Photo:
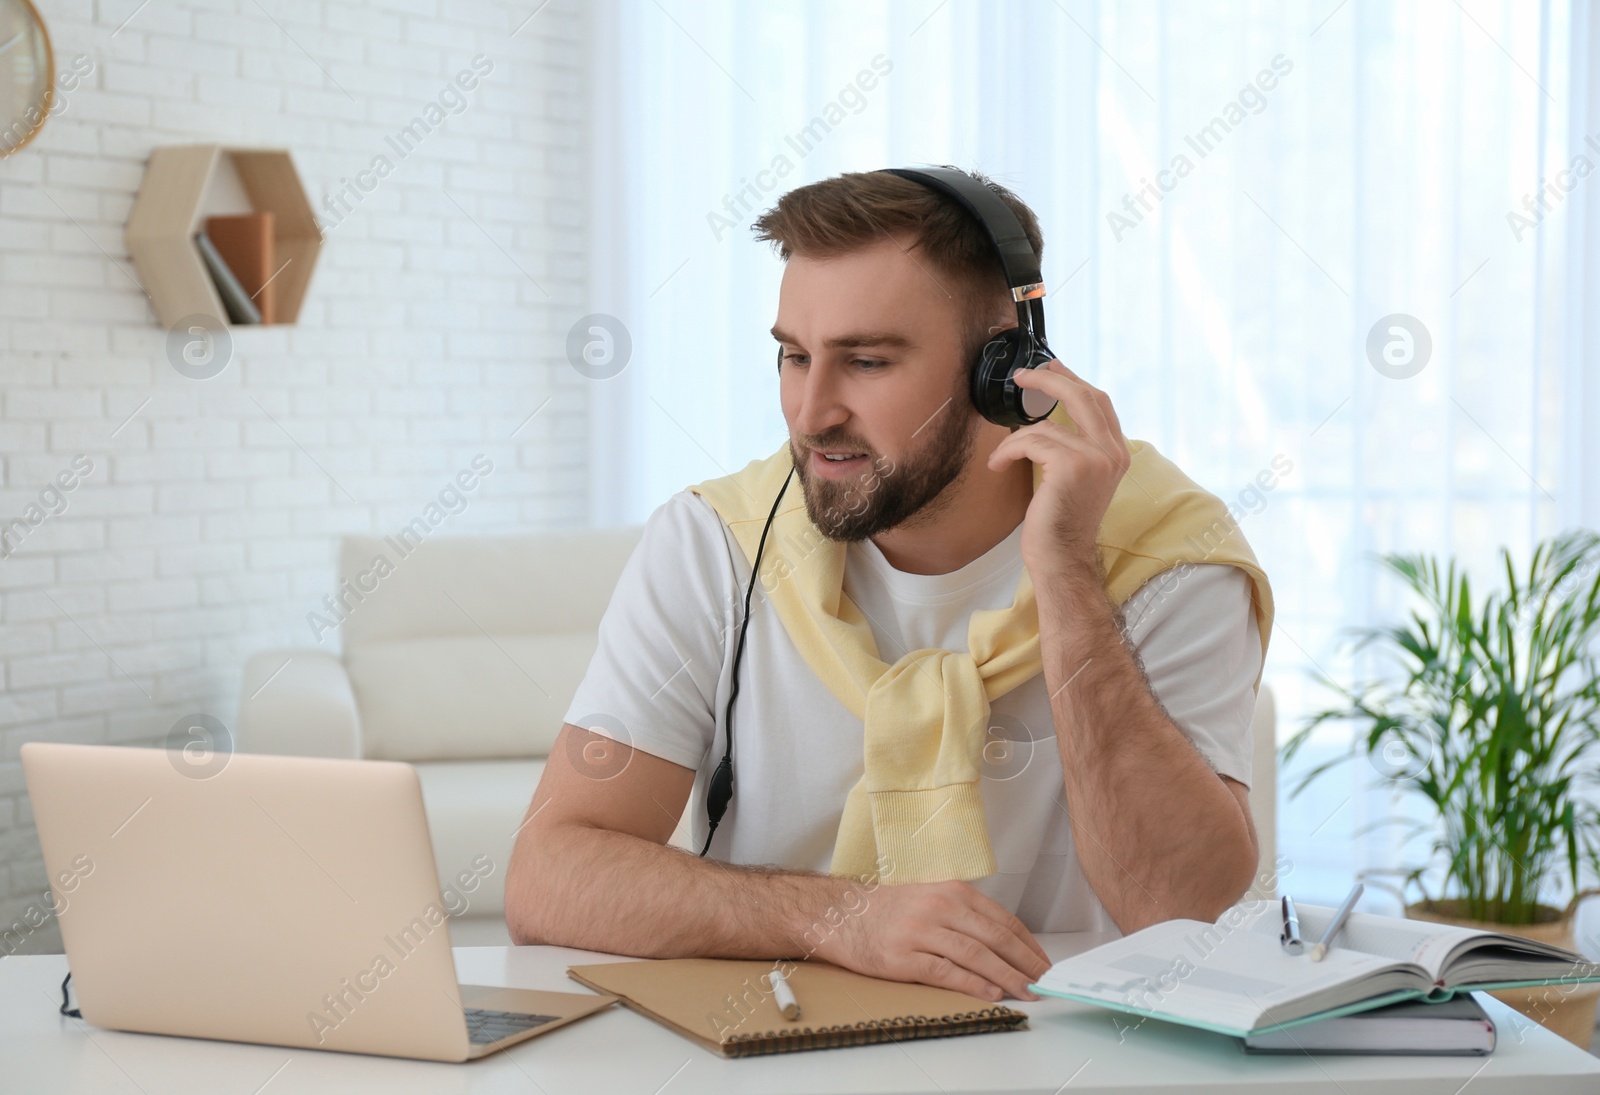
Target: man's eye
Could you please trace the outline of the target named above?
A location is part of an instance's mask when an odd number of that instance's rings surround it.
[[[885,361],[874,359],[855,358],[851,360],[852,364],[859,366],[867,371],[875,371],[887,365]],[[780,361],[797,363],[801,365],[805,364],[806,355],[796,353],[780,354]]]

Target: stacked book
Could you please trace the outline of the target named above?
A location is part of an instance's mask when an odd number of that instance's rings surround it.
[[[271,282],[273,275],[273,216],[270,212],[208,217],[203,231],[197,234],[196,243],[206,267],[218,290],[231,322],[235,324],[268,324],[276,322]]]
[[[1600,964],[1560,948],[1511,935],[1366,913],[1350,913],[1321,962],[1284,950],[1279,940],[1283,925],[1275,902],[1236,905],[1214,923],[1172,919],[1057,963],[1029,988],[1040,993],[1235,1036],[1252,1052],[1489,1053],[1494,1045],[1493,1024],[1470,994],[1476,991],[1600,981]],[[1301,905],[1298,918],[1309,939],[1321,936],[1335,916],[1334,909]]]

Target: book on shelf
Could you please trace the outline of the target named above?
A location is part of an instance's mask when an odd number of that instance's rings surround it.
[[[254,212],[246,214],[210,216],[205,220],[205,233],[228,268],[261,314],[261,324],[277,323],[277,310],[273,282],[275,272],[274,219],[272,212]]]
[[[259,324],[263,321],[261,313],[230,268],[222,258],[205,232],[201,232],[194,238],[208,272],[217,288],[231,324]]]

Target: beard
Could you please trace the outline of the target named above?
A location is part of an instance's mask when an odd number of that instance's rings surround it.
[[[962,475],[972,452],[979,419],[966,398],[964,379],[951,404],[935,414],[930,425],[931,431],[922,447],[896,462],[867,452],[870,467],[848,479],[830,480],[811,474],[808,455],[804,461],[795,459],[794,442],[790,442],[791,455],[804,491],[807,512],[813,524],[831,541],[858,542],[895,528],[926,509],[931,515],[943,491]],[[826,439],[816,448],[849,450],[844,442]]]

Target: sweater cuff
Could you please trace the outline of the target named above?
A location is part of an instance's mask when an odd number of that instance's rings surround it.
[[[996,873],[997,865],[989,840],[978,780],[925,789],[869,792],[877,849],[884,879],[896,883],[979,879]]]

